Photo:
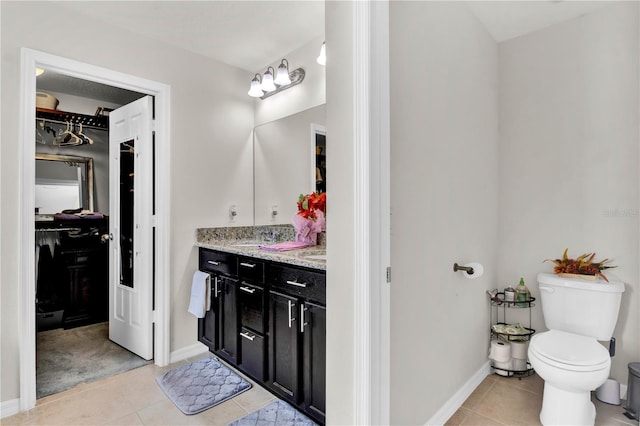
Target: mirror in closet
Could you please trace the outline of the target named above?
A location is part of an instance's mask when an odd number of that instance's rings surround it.
[[[67,209],[75,209],[80,208],[93,211],[94,207],[93,198],[93,161],[92,157],[37,153],[36,158],[35,197],[35,204],[38,214],[44,214],[51,215]]]

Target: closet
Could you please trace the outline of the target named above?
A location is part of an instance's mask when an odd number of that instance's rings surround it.
[[[36,200],[35,232],[36,254],[36,317],[37,332],[61,327],[66,329],[108,320],[109,287],[108,276],[109,255],[108,244],[109,223],[108,208],[108,116],[80,114],[42,108],[36,108]]]
[[[110,340],[111,319],[109,314],[110,268],[113,260],[110,222],[120,219],[122,226],[133,231],[133,160],[135,152],[132,140],[129,147],[122,147],[120,155],[121,180],[111,183],[110,168],[114,163],[110,159],[109,114],[112,110],[128,104],[146,95],[56,73],[48,69],[36,80],[35,163],[35,199],[36,369],[36,393],[39,398],[66,390],[82,382],[94,380],[144,365],[149,362]],[[123,234],[119,283],[132,285],[133,248],[131,242],[133,232]],[[110,206],[110,186],[128,194],[119,205]],[[42,106],[41,99],[54,102]]]

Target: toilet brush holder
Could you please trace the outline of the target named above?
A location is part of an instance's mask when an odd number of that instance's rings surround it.
[[[608,404],[615,405],[621,405],[620,394],[620,386],[618,381],[613,379],[608,379],[605,383],[596,389],[596,398],[600,401]]]

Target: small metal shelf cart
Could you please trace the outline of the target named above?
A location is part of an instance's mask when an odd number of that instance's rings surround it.
[[[490,340],[500,339],[507,342],[516,341],[518,342],[529,341],[535,332],[531,327],[531,309],[535,304],[535,298],[531,297],[526,301],[505,301],[504,292],[493,291],[490,302],[491,306],[490,325]],[[513,377],[524,377],[532,375],[534,371],[527,359],[525,369],[507,369],[496,366],[493,360],[491,360],[491,367],[495,370],[502,371],[502,376]],[[528,326],[515,325],[507,322],[507,314],[511,309],[516,310],[528,309]]]

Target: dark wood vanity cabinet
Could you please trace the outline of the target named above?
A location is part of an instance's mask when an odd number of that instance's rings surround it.
[[[326,297],[325,274],[320,272],[281,264],[273,264],[269,270],[268,281],[270,285],[269,336],[269,379],[268,384],[272,391],[284,399],[295,404],[316,421],[324,423],[325,416],[326,338]]]
[[[314,418],[321,419],[324,424],[325,417],[326,397],[325,391],[326,387],[326,307],[322,305],[311,302],[305,302],[305,324],[303,340],[303,379],[304,387],[303,391],[304,397],[303,402],[306,412],[315,414]]]
[[[317,422],[323,424],[325,420],[326,332],[326,307],[325,272],[287,264],[200,248],[200,269],[212,275],[212,300],[211,309],[204,318],[199,320],[198,335],[201,342],[207,345],[212,352],[229,362],[284,400],[295,406]]]
[[[236,275],[237,266],[235,256],[224,253],[200,250],[199,269],[211,274],[211,308],[202,319],[198,320],[198,332],[199,340],[207,346],[209,350],[234,365],[238,362],[239,328],[237,305],[238,280],[228,274]]]
[[[300,362],[301,347],[297,325],[298,298],[271,290],[270,294],[269,327],[269,377],[268,384],[271,389],[283,399],[295,405],[301,400],[300,395],[302,374]]]

